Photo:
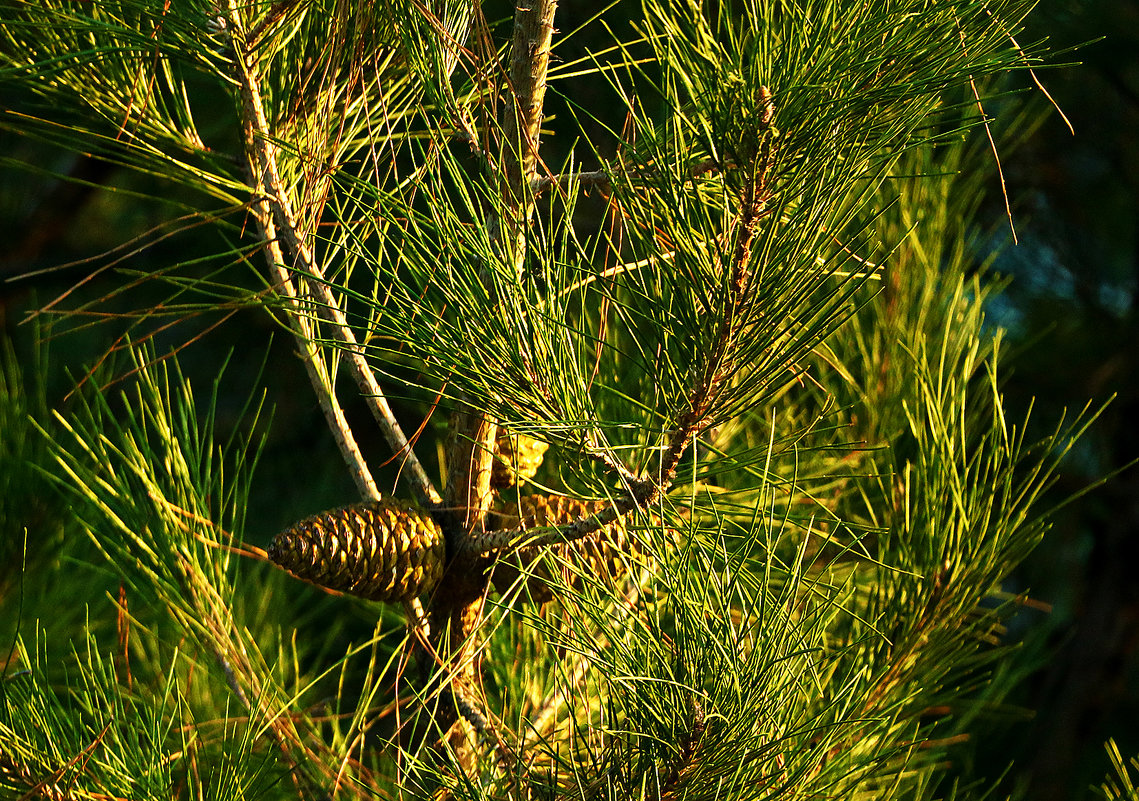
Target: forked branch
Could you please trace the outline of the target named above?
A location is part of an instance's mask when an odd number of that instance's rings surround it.
[[[285,279],[298,274],[303,277],[317,313],[327,321],[332,333],[348,354],[348,365],[365,400],[393,452],[403,457],[413,492],[422,504],[437,504],[442,500],[411,447],[382,391],[348,321],[298,225],[294,211],[277,166],[277,149],[266,118],[256,65],[248,46],[237,0],[229,0],[229,33],[233,38],[248,156],[256,188],[263,194],[256,202],[265,206],[263,233],[268,244],[283,240],[293,256],[293,266],[285,270]],[[351,436],[345,420],[325,414],[339,441],[347,441]],[[292,313],[301,319],[308,311],[296,306],[300,295],[277,276],[278,284],[292,301]],[[357,475],[366,474],[368,469],[359,456],[342,446],[342,452]],[[305,361],[312,360],[313,346],[302,344]],[[366,489],[368,497],[375,497],[374,482],[370,485],[357,483]],[[326,395],[326,387],[316,382],[310,369],[318,395]],[[311,336],[312,330],[300,328],[298,337]],[[285,266],[270,253],[271,260]],[[271,222],[270,229],[265,229],[264,222]]]

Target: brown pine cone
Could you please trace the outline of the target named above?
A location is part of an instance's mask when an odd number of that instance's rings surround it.
[[[496,440],[494,459],[492,467],[491,488],[498,490],[507,489],[516,485],[519,479],[526,480],[532,479],[542,464],[544,454],[549,447],[548,443],[525,435],[515,434],[502,430]]]
[[[550,576],[547,569],[564,563],[566,578],[572,579],[571,584],[577,584],[576,574],[585,573],[613,585],[627,575],[632,558],[640,554],[636,542],[629,537],[623,525],[619,521],[590,536],[572,542],[541,548],[522,549],[498,559],[493,566],[493,581],[502,592],[518,581],[520,571],[525,568],[530,575],[524,591],[541,604],[554,598],[549,586]],[[607,506],[606,502],[578,500],[554,495],[533,495],[522,497],[518,504],[508,504],[488,522],[498,528],[515,528],[522,524],[528,527],[558,526],[595,514]],[[552,557],[541,563],[534,563],[545,552],[552,552]]]
[[[393,499],[339,508],[301,520],[275,537],[268,550],[269,559],[296,577],[323,587],[371,600],[388,601],[405,601],[431,591],[443,576],[445,545],[441,528],[425,510]]]

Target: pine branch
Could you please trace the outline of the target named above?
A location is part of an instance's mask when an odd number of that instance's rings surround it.
[[[273,152],[266,137],[267,131],[257,77],[243,52],[238,59],[243,80],[243,130],[254,192],[253,211],[264,246],[269,269],[279,292],[284,294],[290,309],[289,319],[298,345],[302,352],[302,361],[330,429],[362,496],[375,501],[381,496],[335,393],[335,388],[316,338],[311,316],[306,310],[285,261],[278,236],[277,222],[266,181],[276,181],[279,187]],[[233,13],[233,29],[239,36],[241,29]]]
[[[316,336],[311,319],[306,312],[291,276],[284,264],[284,258],[275,235],[275,225],[267,204],[261,200],[254,203],[254,211],[264,241],[267,260],[279,292],[284,293],[292,309],[290,321],[294,327],[295,340],[302,351],[302,360],[327,422],[362,497],[377,501],[381,496],[336,395],[334,386],[321,350],[316,344]]]
[[[501,217],[491,221],[492,239],[499,249],[503,259],[518,271],[525,256],[525,226],[533,211],[533,198],[528,191],[538,163],[539,134],[542,117],[556,0],[540,0],[534,8],[520,3],[516,9],[511,50],[510,100],[503,112],[504,139],[502,143],[503,178],[499,190],[503,203]],[[461,533],[456,552],[460,554],[474,554],[466,543],[481,528],[491,500],[490,486],[494,445],[498,430],[496,422],[488,415],[466,409],[453,419],[447,506],[456,516]]]
[[[525,251],[522,237],[534,208],[532,188],[537,172],[541,128],[557,0],[535,0],[532,5],[522,1],[516,5],[509,77],[510,83],[509,107],[504,110],[504,145],[501,196],[507,202],[505,219],[499,222],[506,229],[502,237],[505,254],[513,257],[516,270],[520,268]]]

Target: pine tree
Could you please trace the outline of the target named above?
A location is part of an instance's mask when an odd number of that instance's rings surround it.
[[[1080,414],[1037,443],[1002,408],[1000,333],[986,324],[980,201],[991,169],[990,137],[1029,124],[1027,116],[991,125],[981,102],[1039,60],[1014,38],[1032,4],[1023,0],[849,0],[617,3],[589,10],[536,0],[506,10],[455,0],[4,0],[0,77],[28,101],[0,117],[5,128],[157,178],[170,227],[216,230],[216,254],[121,277],[117,288],[69,307],[64,323],[116,302],[138,286],[168,288],[160,304],[127,320],[131,362],[111,382],[83,381],[67,411],[37,415],[44,469],[68,500],[119,594],[85,598],[87,616],[45,621],[51,596],[17,611],[23,626],[0,687],[0,794],[56,798],[927,798],[952,791],[967,744],[1022,673],[1003,626],[1025,603],[1001,584],[1048,527],[1037,500],[1092,414]],[[243,537],[266,420],[265,398],[253,392],[232,430],[219,422],[220,381],[201,402],[172,354],[145,345],[156,319],[259,308],[288,331],[359,496],[305,518],[264,544]],[[341,374],[351,377],[400,468],[398,490],[383,495],[343,408]],[[388,399],[446,422],[446,433],[398,418]],[[348,621],[364,618],[371,635],[347,643]]]

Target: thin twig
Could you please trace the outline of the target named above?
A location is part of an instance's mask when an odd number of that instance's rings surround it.
[[[336,398],[334,386],[318,346],[312,324],[301,306],[299,295],[288,271],[284,266],[279,246],[271,238],[272,217],[260,221],[266,236],[267,253],[277,286],[288,299],[294,310],[290,317],[295,329],[295,337],[302,350],[302,362],[314,388],[323,413],[340,451],[351,472],[362,497],[376,501],[381,495],[352,431],[342,407]]]
[[[531,185],[535,194],[539,194],[556,185],[560,189],[565,191],[571,184],[609,186],[611,178],[607,170],[594,170],[574,173],[551,175],[536,178]]]
[[[610,472],[621,481],[622,485],[627,489],[636,484],[640,480],[628,466],[615,457],[611,450],[598,444],[596,440],[591,434],[584,439],[583,448],[585,455],[602,465]]]
[[[296,252],[314,280],[310,282],[310,287],[320,302],[320,308],[330,322],[333,333],[342,343],[349,356],[349,364],[360,391],[393,452],[402,458],[410,473],[409,481],[414,494],[422,505],[438,505],[442,500],[402,430],[348,322],[345,314],[340,308],[320,269],[312,259],[311,253],[299,239]]]
[[[974,80],[970,76],[969,83],[978,108],[982,116],[982,123],[993,154],[1006,213],[1014,245],[1018,243],[1018,238],[1014,224],[1010,201],[1005,178],[996,142],[985,114],[979,92]]]

